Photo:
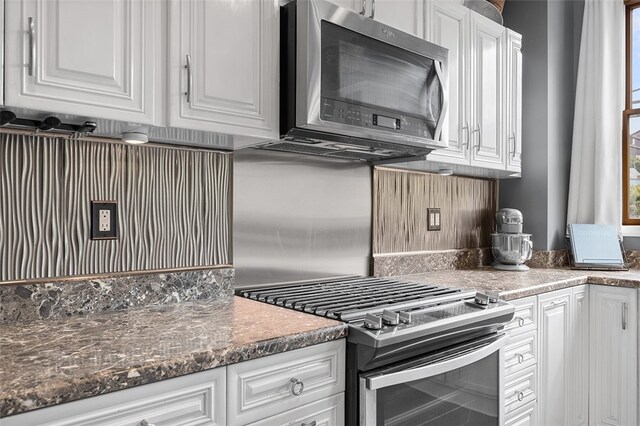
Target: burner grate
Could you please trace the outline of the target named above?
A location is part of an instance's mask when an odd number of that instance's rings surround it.
[[[383,309],[398,310],[405,310],[452,302],[471,297],[476,293],[467,291],[387,278],[370,278],[358,277],[354,278],[316,281],[271,288],[257,288],[241,289],[237,291],[239,295],[257,300],[327,317],[350,322],[361,320],[369,313],[381,313]]]

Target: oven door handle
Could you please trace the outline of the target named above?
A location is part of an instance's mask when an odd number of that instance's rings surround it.
[[[502,335],[492,342],[464,355],[450,359],[419,367],[388,374],[382,374],[378,376],[366,378],[366,386],[368,390],[374,390],[436,376],[440,374],[458,369],[478,361],[490,355],[505,346],[507,339],[507,335]]]

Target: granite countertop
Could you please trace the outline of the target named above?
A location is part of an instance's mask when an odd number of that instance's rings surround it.
[[[312,345],[345,337],[347,326],[343,323],[238,297],[213,302],[193,302],[23,323],[0,325],[0,417],[102,394],[131,387]]]
[[[474,289],[480,291],[486,290],[498,292],[501,298],[505,300],[511,300],[583,284],[593,284],[640,288],[640,269],[616,272],[610,271],[595,271],[573,270],[567,268],[549,269],[531,269],[525,272],[518,272],[498,271],[488,267],[479,269],[459,270],[447,270],[399,276],[395,278],[450,287]]]

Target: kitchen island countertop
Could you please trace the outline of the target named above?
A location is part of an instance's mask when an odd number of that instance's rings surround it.
[[[395,278],[411,281],[416,281],[441,286],[472,289],[480,291],[493,291],[498,293],[501,299],[512,300],[583,284],[591,284],[617,286],[635,288],[640,288],[640,269],[632,269],[628,271],[598,271],[572,270],[568,268],[548,269],[537,269],[533,268],[528,271],[522,272],[499,271],[488,267],[479,269],[459,270],[446,270],[399,276]]]
[[[347,326],[343,323],[238,297],[211,302],[192,302],[14,324],[0,325],[0,417],[107,393],[131,387],[304,347],[345,337]]]

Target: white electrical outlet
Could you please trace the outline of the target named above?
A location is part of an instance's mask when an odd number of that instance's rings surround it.
[[[111,214],[110,210],[105,210],[101,209],[100,211],[99,209],[99,231],[102,232],[109,232],[111,228],[110,229],[111,221]]]

